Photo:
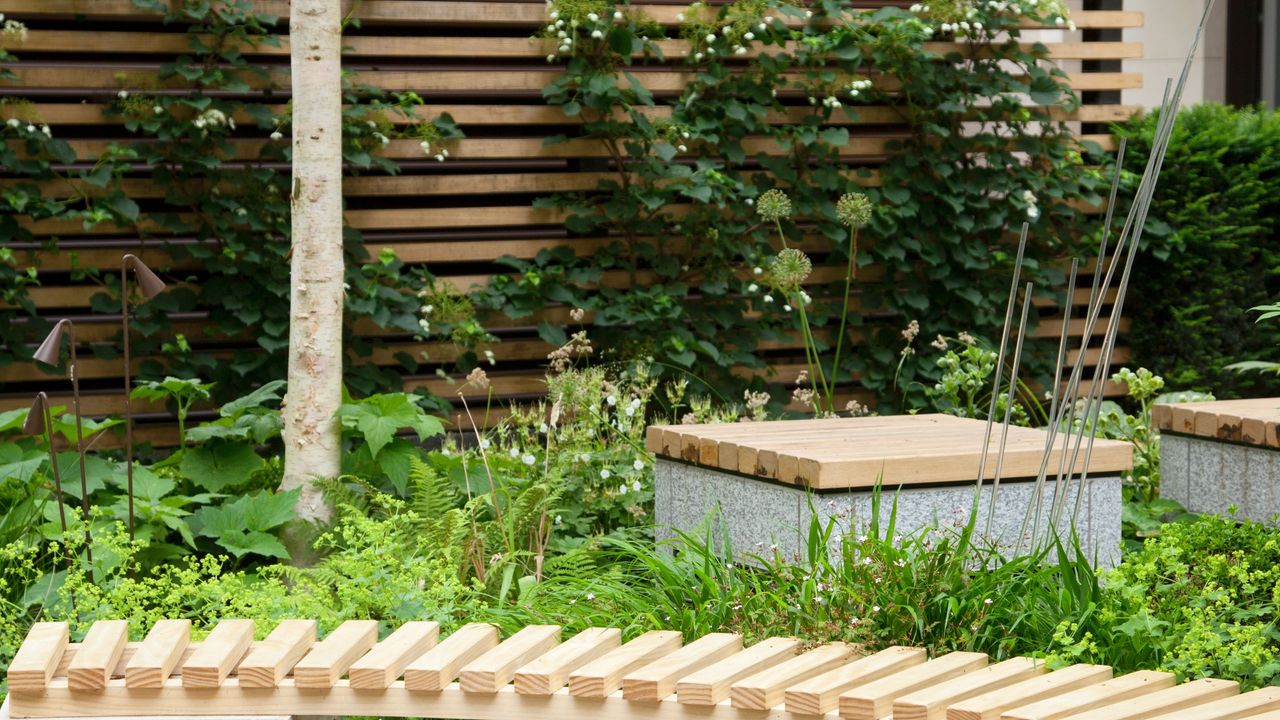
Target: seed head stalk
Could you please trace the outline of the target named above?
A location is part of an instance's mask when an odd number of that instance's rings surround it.
[[[833,386],[838,375],[840,367],[839,363],[847,329],[848,306],[851,289],[851,284],[856,272],[856,259],[858,243],[858,225],[850,225],[850,244],[848,264],[842,301],[842,308],[831,372]],[[829,410],[834,412],[834,397],[828,396]]]
[[[820,398],[816,398],[812,403],[816,414],[821,411],[820,401],[825,398],[829,411],[833,408],[834,401],[831,388],[827,381],[818,353],[815,341],[805,308],[803,289],[797,288],[795,292],[795,297],[791,301],[797,309],[799,315],[806,356],[806,363],[809,369],[809,374],[811,381],[819,390]],[[774,217],[774,223],[784,250],[789,248],[780,218]]]

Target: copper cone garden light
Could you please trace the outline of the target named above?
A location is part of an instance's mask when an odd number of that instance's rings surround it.
[[[165,283],[140,259],[132,254],[127,254],[122,257],[121,272],[121,294],[124,373],[124,419],[126,439],[126,459],[128,510],[128,528],[130,540],[134,540],[133,446],[131,400],[130,320],[128,276],[129,270],[133,270],[139,288],[144,299],[150,299],[165,290]]]
[[[61,529],[65,538],[68,527],[63,502],[63,494],[59,468],[53,436],[52,418],[47,395],[43,392],[38,392],[22,428],[24,434],[31,436],[44,436],[49,448],[52,475],[53,479]]]
[[[69,338],[70,353],[68,367],[68,372],[72,385],[76,432],[76,445],[79,461],[82,512],[85,525],[86,556],[92,563],[89,508],[82,425],[78,376],[76,370],[77,361],[73,322],[65,318],[58,321],[33,355],[33,359],[47,365],[56,366],[60,364],[60,354],[64,328]]]

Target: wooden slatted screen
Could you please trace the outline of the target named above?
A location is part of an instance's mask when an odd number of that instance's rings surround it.
[[[580,161],[601,156],[600,145],[586,140],[544,147],[542,139],[569,123],[558,108],[543,105],[539,91],[559,73],[545,63],[545,49],[527,39],[546,18],[542,1],[365,0],[352,6],[362,25],[344,38],[348,69],[359,71],[358,81],[391,90],[414,90],[429,100],[421,115],[452,114],[468,138],[452,143],[450,163],[431,162],[413,140],[393,140],[384,151],[404,168],[398,177],[354,177],[345,182],[349,223],[362,231],[371,253],[390,247],[408,264],[427,264],[434,274],[462,290],[485,282],[503,268],[492,261],[504,254],[531,259],[539,250],[569,244],[577,253],[591,253],[604,239],[569,237],[557,212],[531,207],[532,199],[557,190],[594,189],[601,174],[581,168]],[[3,11],[31,27],[26,42],[0,41],[20,56],[16,83],[0,83],[0,94],[33,98],[35,111],[84,158],[131,136],[101,111],[120,88],[152,84],[161,65],[188,49],[184,28],[161,24],[159,15],[139,10],[131,0],[5,0]],[[36,225],[40,237],[59,236],[58,252],[23,247],[22,260],[39,263],[42,285],[31,289],[30,297],[46,317],[73,316],[83,348],[79,365],[87,412],[96,415],[121,411],[121,361],[93,357],[87,345],[115,338],[120,318],[88,310],[96,285],[73,279],[72,266],[115,269],[123,252],[139,252],[139,240],[105,223],[86,233],[77,223],[44,222]],[[528,320],[485,317],[486,326],[504,341],[491,347],[500,362],[490,376],[500,401],[534,398],[542,391],[541,368],[550,349],[534,332],[537,321],[566,322],[568,308],[550,307]],[[1076,91],[1110,91],[1142,86],[1141,74],[1079,71],[1083,61],[1141,57],[1140,43],[1080,41],[1078,34],[1028,28],[1028,41],[1043,41],[1068,72]],[[37,389],[46,389],[58,404],[69,400],[65,381],[27,362],[0,367],[0,410],[24,406]],[[873,166],[895,132],[891,112],[861,107],[859,121],[842,120],[854,134],[845,152],[850,165]],[[433,362],[451,362],[452,348],[361,324],[356,331],[387,341],[372,357],[376,363],[397,367],[396,354],[429,351]],[[165,445],[173,442],[173,428],[162,407],[137,402],[140,441]],[[1117,11],[1076,12],[1074,19],[1081,30],[1141,26],[1141,13]],[[802,366],[798,336],[769,348],[778,378],[793,378]],[[637,71],[649,88],[670,93],[681,89],[685,76],[674,67],[646,66]],[[1089,124],[1121,120],[1136,109],[1117,105],[1086,105],[1063,119]],[[447,398],[455,393],[454,379],[437,377],[434,366],[404,377],[405,388],[423,388]],[[287,88],[287,38],[283,48],[257,47],[251,56]],[[176,262],[153,243],[141,252],[151,266],[176,271],[199,271],[191,261]],[[173,330],[200,339],[205,317],[195,313],[173,318]],[[127,192],[139,199],[159,198],[163,191],[146,179],[126,179]],[[649,16],[672,27],[684,4],[644,5]],[[223,338],[203,343],[216,354],[251,344],[248,338]],[[263,140],[255,129],[237,140],[237,154],[252,155]],[[288,19],[285,0],[256,0],[257,7]],[[812,280],[822,284],[842,277],[843,268],[818,267]],[[1053,307],[1035,335],[1056,338]],[[854,6],[908,5],[907,0],[858,0]],[[1109,147],[1110,137],[1092,134],[1088,138]],[[1084,323],[1074,320],[1071,328],[1078,336]],[[624,283],[626,278],[605,277],[604,283]],[[1119,348],[1117,361],[1127,359],[1127,347]],[[679,41],[667,41],[667,51],[678,50]],[[1090,364],[1100,355],[1095,348],[1087,354]],[[1088,291],[1072,299],[1080,305]]]

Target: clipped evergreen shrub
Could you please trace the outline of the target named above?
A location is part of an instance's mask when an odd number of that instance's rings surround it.
[[[1280,394],[1280,377],[1226,370],[1226,366],[1241,360],[1274,360],[1280,356],[1280,324],[1255,324],[1250,308],[1280,298],[1280,114],[1262,109],[1206,104],[1183,110],[1174,131],[1143,240],[1142,256],[1137,261],[1125,311],[1132,320],[1133,363],[1159,371],[1172,388],[1210,391],[1221,398]],[[1118,135],[1129,139],[1125,181],[1133,190],[1148,158],[1157,117],[1154,113],[1115,129]]]

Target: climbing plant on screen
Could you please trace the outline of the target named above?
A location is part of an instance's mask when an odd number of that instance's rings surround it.
[[[548,61],[564,70],[543,92],[545,100],[582,121],[580,135],[603,144],[613,173],[593,191],[556,193],[537,203],[567,211],[567,229],[576,235],[608,238],[602,249],[582,258],[563,248],[544,251],[532,260],[505,259],[519,274],[494,280],[481,302],[519,317],[554,301],[592,310],[596,339],[620,355],[650,355],[676,368],[695,369],[713,385],[734,386],[731,366],[765,367],[770,347],[795,343],[796,319],[779,303],[765,303],[758,271],[778,249],[776,232],[755,213],[754,200],[776,185],[792,199],[785,235],[800,238],[815,267],[809,278],[809,320],[819,329],[838,317],[850,244],[835,208],[844,192],[864,191],[876,207],[857,254],[851,326],[860,339],[839,370],[846,384],[851,377],[896,403],[932,370],[909,356],[899,372],[902,327],[914,318],[926,338],[963,331],[989,333],[1001,321],[1012,256],[1008,235],[1027,220],[1032,229],[1027,273],[1046,289],[1052,274],[1044,259],[1067,254],[1080,234],[1082,219],[1074,201],[1097,202],[1100,182],[1061,118],[1079,105],[1065,74],[1049,63],[1044,45],[1017,42],[1023,21],[1068,26],[1061,2],[945,2],[861,12],[823,1],[807,8],[761,0],[692,6],[679,15],[678,44],[640,10],[599,0],[553,0],[535,41],[546,43]],[[688,77],[680,93],[655,98],[637,67],[662,60]],[[887,135],[865,126],[895,125],[904,131]]]

